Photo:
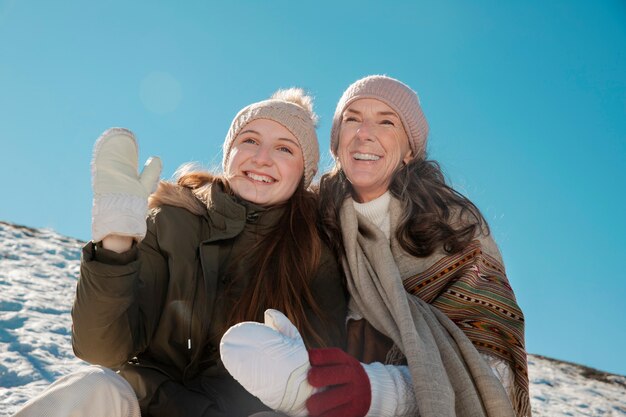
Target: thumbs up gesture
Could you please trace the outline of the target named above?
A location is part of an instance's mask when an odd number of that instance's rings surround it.
[[[92,219],[92,240],[97,242],[110,235],[127,236],[141,241],[146,233],[146,220],[148,197],[156,188],[160,175],[162,166],[161,161],[158,157],[148,159],[141,174],[138,171],[138,146],[134,135],[131,131],[121,128],[113,128],[104,132],[95,143],[92,164],[92,180],[93,196]]]
[[[234,325],[223,335],[220,345],[220,351],[222,362],[231,375],[245,388],[269,407],[294,417],[307,416],[306,401],[316,390],[307,382],[307,373],[310,368],[308,353],[301,336],[295,326],[278,310],[268,309],[265,313],[265,323],[245,322]]]

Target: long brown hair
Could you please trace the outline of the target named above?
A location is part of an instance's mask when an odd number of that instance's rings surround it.
[[[322,243],[316,220],[317,212],[317,195],[304,189],[304,181],[301,182],[293,195],[284,205],[284,212],[280,219],[258,244],[249,252],[250,268],[235,274],[226,290],[227,297],[231,288],[242,282],[248,282],[247,286],[233,303],[231,309],[227,313],[227,327],[243,321],[254,321],[263,322],[264,311],[269,308],[274,308],[284,313],[300,331],[307,346],[326,346],[329,340],[327,334],[321,329],[315,329],[307,316],[307,309],[324,323],[326,315],[320,308],[312,294],[310,284],[319,267],[322,249]],[[225,178],[205,172],[193,172],[183,175],[178,181],[179,185],[194,189],[209,185],[221,187],[226,193],[233,194]]]
[[[401,202],[403,214],[394,235],[405,251],[417,257],[426,257],[432,254],[440,246],[448,253],[455,253],[460,251],[481,231],[488,234],[489,230],[487,223],[477,207],[468,199],[448,185],[439,164],[435,161],[416,158],[403,165],[394,173],[389,188],[390,193]],[[320,193],[319,206],[325,239],[333,248],[337,254],[342,254],[342,237],[339,222],[339,210],[344,201],[352,192],[352,187],[338,164],[332,171],[322,176],[320,183]]]

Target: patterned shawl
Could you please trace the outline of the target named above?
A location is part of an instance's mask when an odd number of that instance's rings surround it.
[[[341,208],[340,218],[346,256],[343,260],[351,296],[351,308],[358,312],[377,330],[391,338],[407,359],[421,416],[530,416],[525,350],[523,344],[523,318],[506,279],[496,246],[490,238],[478,238],[461,254],[450,256],[440,251],[427,258],[417,258],[406,253],[391,234],[391,244],[377,227],[355,211],[351,199],[347,199]],[[508,398],[501,385],[476,349],[507,360],[515,371],[514,413]],[[401,209],[398,201],[392,198],[390,206],[391,218],[391,230],[395,230]]]

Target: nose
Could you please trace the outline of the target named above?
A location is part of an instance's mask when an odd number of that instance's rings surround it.
[[[370,122],[368,121],[363,121],[359,126],[356,132],[356,137],[361,140],[368,141],[373,141],[373,130]]]
[[[272,161],[270,151],[268,147],[261,145],[257,149],[252,158],[253,162],[260,166],[268,166],[272,164]]]

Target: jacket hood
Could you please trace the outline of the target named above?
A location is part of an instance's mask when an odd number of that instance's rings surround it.
[[[165,181],[160,181],[156,191],[149,197],[148,204],[150,210],[158,209],[164,205],[169,205],[183,208],[196,215],[201,215],[205,214],[210,203],[211,187],[213,183],[208,183],[195,189],[191,189],[177,184]]]

